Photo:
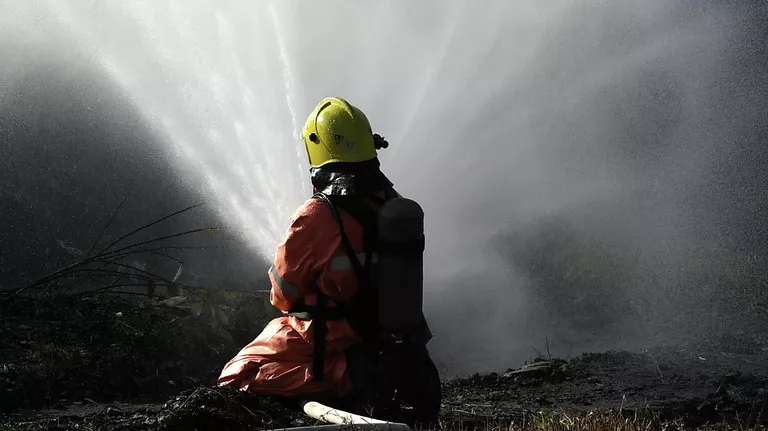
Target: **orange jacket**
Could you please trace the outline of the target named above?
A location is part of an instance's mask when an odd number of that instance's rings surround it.
[[[271,285],[270,302],[286,315],[272,320],[255,340],[246,346],[226,364],[218,380],[219,384],[253,392],[285,396],[297,396],[329,391],[342,396],[351,389],[344,351],[360,338],[346,320],[330,320],[326,322],[327,330],[325,353],[325,374],[322,381],[312,381],[314,321],[287,315],[300,299],[308,306],[316,305],[318,290],[327,296],[329,308],[347,301],[356,293],[358,286],[356,277],[340,236],[338,224],[331,210],[322,202],[311,198],[303,204],[294,215],[285,240],[278,246],[273,266],[269,270]],[[363,227],[345,211],[339,210],[347,237],[360,260],[364,262],[363,241]]]

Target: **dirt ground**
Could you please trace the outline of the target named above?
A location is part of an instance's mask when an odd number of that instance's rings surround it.
[[[104,295],[91,298],[17,298],[0,300],[0,430],[228,430],[267,429],[316,424],[299,413],[295,402],[254,396],[211,386],[223,364],[257,333],[264,320],[243,318],[231,321],[231,339],[217,336],[208,324],[183,310],[162,306],[148,299]],[[768,346],[752,340],[733,340],[731,349],[727,343],[701,343],[643,352],[610,352],[586,354],[568,361],[543,357],[529,364],[509,364],[517,368],[505,372],[445,380],[442,414],[444,429],[487,429],[493,424],[535,425],[546,415],[555,413],[580,415],[612,409],[623,417],[651,413],[658,421],[672,421],[681,426],[694,427],[715,423],[728,424],[735,429],[768,424]]]
[[[763,351],[743,354],[721,353],[704,356],[687,349],[666,349],[653,352],[609,352],[583,355],[570,361],[552,360],[532,364],[529,372],[525,367],[502,374],[479,375],[446,383],[444,415],[468,422],[474,417],[518,419],[526,415],[530,416],[541,409],[584,412],[609,409],[620,410],[627,414],[652,412],[662,420],[682,419],[686,426],[694,427],[717,422],[737,423],[742,426],[768,424],[768,378],[765,374],[768,356]],[[743,374],[737,369],[751,369],[755,374]]]

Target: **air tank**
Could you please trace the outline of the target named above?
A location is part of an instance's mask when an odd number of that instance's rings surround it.
[[[409,199],[400,197],[391,199],[384,203],[378,212],[378,228],[379,232],[378,263],[375,268],[376,283],[378,287],[378,313],[381,326],[390,333],[403,334],[415,332],[423,326],[423,261],[424,239],[424,212],[418,203]]]

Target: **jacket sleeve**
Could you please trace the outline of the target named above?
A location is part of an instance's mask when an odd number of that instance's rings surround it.
[[[337,227],[333,215],[321,203],[311,199],[299,209],[294,217],[283,242],[278,245],[273,264],[269,271],[269,275],[271,282],[270,300],[273,305],[285,313],[289,312],[299,299],[318,288],[313,284],[332,257],[338,243]]]

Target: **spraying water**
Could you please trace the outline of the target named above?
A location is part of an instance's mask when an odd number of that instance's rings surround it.
[[[165,144],[164,156],[175,161],[178,177],[206,195],[224,221],[268,261],[294,210],[309,194],[308,168],[299,133],[305,117],[320,97],[343,96],[367,112],[375,130],[393,143],[379,158],[400,192],[419,201],[427,211],[427,310],[435,327],[438,355],[453,372],[502,367],[531,355],[531,345],[541,346],[547,333],[582,342],[576,349],[589,348],[604,330],[604,321],[586,328],[548,325],[551,295],[522,253],[542,246],[542,232],[565,230],[552,244],[556,252],[570,234],[577,251],[594,243],[625,260],[618,264],[629,283],[611,287],[597,315],[620,304],[664,310],[671,309],[666,282],[682,275],[668,270],[686,259],[687,250],[715,244],[730,231],[716,224],[728,199],[699,193],[732,152],[751,148],[745,133],[761,124],[765,70],[738,66],[756,8],[656,0],[604,2],[587,0],[394,2],[203,1],[52,1],[26,2],[6,0],[1,3],[0,34],[5,47],[18,47],[3,54],[1,98],[38,58],[53,53],[101,71],[133,102]],[[611,346],[626,338],[626,332],[611,333]],[[766,234],[750,230],[744,237]]]

